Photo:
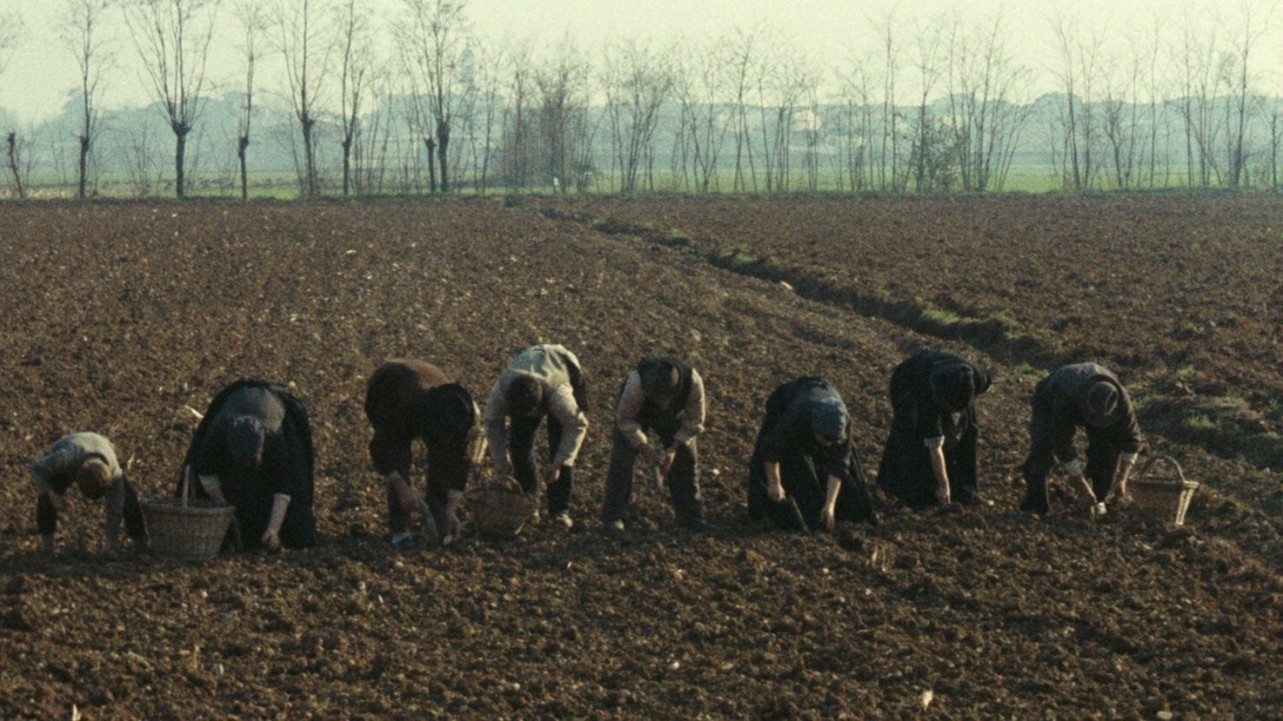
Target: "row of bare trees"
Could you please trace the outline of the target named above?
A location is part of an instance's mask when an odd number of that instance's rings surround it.
[[[240,196],[250,195],[251,141],[265,119],[260,92],[289,106],[291,131],[268,122],[267,136],[287,149],[300,194],[448,191],[552,187],[562,192],[590,188],[627,193],[662,189],[695,192],[889,191],[893,192],[990,191],[1007,187],[1013,167],[1037,167],[1066,189],[1277,186],[1283,111],[1264,91],[1260,65],[1272,20],[1244,10],[1234,21],[1157,23],[1149,32],[1118,39],[1061,13],[1050,17],[1052,93],[1034,96],[1035,71],[1014,58],[1015,31],[1001,15],[981,19],[957,9],[909,22],[892,13],[871,21],[869,37],[838,72],[831,72],[765,24],[731,31],[706,42],[618,40],[590,58],[570,37],[538,52],[530,41],[481,42],[472,31],[465,0],[398,0],[394,14],[379,18],[366,0],[62,0],[60,37],[79,70],[77,195],[91,194],[106,90],[123,72],[111,23],[123,28],[174,143],[171,179],[178,198],[190,189],[188,145],[215,84],[208,71],[213,50],[233,59],[239,79],[217,81],[236,91],[235,164]],[[14,183],[22,194],[24,141],[10,130],[8,153]],[[0,69],[20,37],[13,17],[0,24]],[[257,85],[265,63],[280,80],[262,91]]]

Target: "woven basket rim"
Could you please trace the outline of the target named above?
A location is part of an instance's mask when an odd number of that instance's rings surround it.
[[[228,504],[220,504],[215,501],[203,499],[189,499],[186,506],[182,505],[182,499],[174,497],[166,497],[146,500],[141,505],[144,512],[151,512],[166,515],[219,516],[230,516],[234,511],[234,507]]]

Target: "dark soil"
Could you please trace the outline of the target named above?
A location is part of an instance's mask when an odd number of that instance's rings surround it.
[[[1280,210],[1272,198],[1158,196],[1086,198],[477,201],[349,204],[7,204],[0,208],[0,461],[5,469],[0,520],[0,718],[158,719],[219,718],[1261,718],[1283,705],[1280,486],[1269,442],[1279,426]],[[577,352],[589,381],[591,431],[581,458],[573,532],[541,524],[506,542],[466,538],[441,551],[393,552],[387,541],[383,488],[368,462],[362,398],[366,376],[390,356],[433,360],[482,398],[513,351],[543,340]],[[290,384],[309,407],[317,446],[318,548],[186,563],[139,553],[111,559],[100,551],[102,512],[73,491],[54,559],[39,556],[27,463],[65,432],[94,429],[111,437],[144,497],[169,493],[199,412],[225,384],[250,375]],[[857,444],[871,473],[889,422],[887,374],[904,355],[927,343],[954,349],[996,370],[999,380],[982,401],[982,489],[988,505],[919,513],[883,504],[879,527],[847,526],[817,537],[754,530],[743,519],[741,481],[766,394],[797,374],[822,374],[838,384],[855,416]],[[1201,485],[1182,528],[1119,507],[1098,523],[1072,510],[1063,491],[1052,516],[1034,521],[1017,514],[1029,390],[1058,361],[1090,357],[1117,367],[1141,400],[1142,425],[1155,449],[1174,455]],[[638,483],[637,522],[624,539],[604,535],[598,526],[611,400],[624,374],[643,354],[664,351],[691,358],[708,381],[710,417],[702,448],[702,482],[715,533],[695,536],[676,527],[666,501]]]

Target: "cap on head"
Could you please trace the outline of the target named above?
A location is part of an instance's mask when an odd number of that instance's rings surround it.
[[[668,402],[676,395],[681,383],[681,375],[677,365],[669,361],[661,361],[641,374],[641,381],[643,393],[647,399],[662,404]]]
[[[811,410],[811,422],[813,433],[828,438],[840,438],[846,435],[847,427],[847,412],[843,403],[838,398],[824,398],[814,403]]]
[[[81,465],[76,471],[75,482],[83,494],[88,498],[96,500],[104,496],[111,488],[113,484],[110,468],[106,462],[98,458],[92,458]]]
[[[1111,425],[1118,419],[1121,408],[1118,388],[1114,384],[1104,380],[1100,380],[1092,384],[1087,390],[1085,414],[1087,423],[1093,426],[1100,427]]]
[[[505,390],[505,398],[510,416],[519,417],[535,415],[543,401],[543,390],[542,383],[534,375],[524,373],[517,373]]]
[[[264,426],[259,419],[249,416],[240,416],[231,420],[228,426],[226,437],[228,451],[237,465],[243,467],[257,465],[261,459],[266,435]]]

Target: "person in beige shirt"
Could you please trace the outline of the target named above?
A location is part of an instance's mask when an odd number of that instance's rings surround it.
[[[574,526],[568,510],[574,483],[574,465],[588,428],[586,390],[580,365],[576,356],[561,345],[543,344],[525,349],[516,355],[494,383],[483,413],[483,425],[495,469],[501,476],[513,475],[527,494],[536,494],[541,479],[546,489],[548,514],[558,523],[567,528]],[[534,452],[535,435],[546,417],[550,460],[540,473],[536,471]]]
[[[66,491],[74,483],[89,500],[105,499],[106,520],[104,537],[111,552],[119,551],[118,539],[121,521],[125,522],[126,532],[138,547],[145,543],[145,526],[137,495],[118,462],[114,445],[105,437],[92,431],[69,434],[58,440],[47,454],[30,463],[33,484],[38,492],[37,507],[37,523],[43,550],[47,555],[55,551],[55,534],[59,513],[67,509]]]
[[[703,516],[698,477],[696,438],[704,429],[706,406],[703,379],[687,361],[670,356],[651,356],[643,359],[626,377],[617,399],[610,465],[607,476],[602,521],[606,529],[623,532],[631,509],[632,483],[636,459],[640,456],[654,468],[658,483],[667,486],[678,522],[687,529],[699,532],[709,531],[712,527]],[[653,442],[647,432],[655,433],[659,444]]]

